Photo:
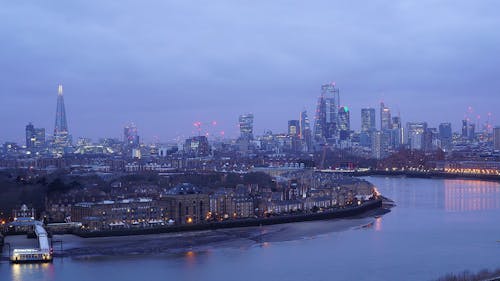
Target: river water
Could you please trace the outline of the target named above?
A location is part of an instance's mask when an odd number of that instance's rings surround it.
[[[500,183],[471,180],[416,179],[393,177],[367,177],[366,179],[374,183],[382,194],[394,200],[397,205],[391,212],[380,217],[347,220],[351,227],[316,235],[304,230],[304,236],[287,241],[236,242],[223,246],[217,244],[180,251],[174,254],[83,257],[56,258],[52,264],[38,265],[12,265],[7,262],[0,263],[0,280],[132,280],[137,281],[150,280],[314,280],[433,280],[449,272],[474,271],[500,268],[500,225]],[[345,225],[346,219],[337,223]],[[324,222],[314,222],[313,226]]]

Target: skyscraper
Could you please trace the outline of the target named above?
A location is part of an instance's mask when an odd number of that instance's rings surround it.
[[[362,108],[361,111],[361,128],[360,141],[360,145],[364,147],[371,147],[372,139],[372,134],[376,129],[376,122],[375,120],[376,116],[375,109],[373,108]]]
[[[57,106],[56,111],[56,115],[54,131],[54,143],[55,147],[60,147],[58,148],[69,146],[71,143],[71,139],[69,135],[67,123],[65,107],[63,93],[63,88],[61,84],[59,84],[58,87]]]
[[[451,149],[452,139],[453,135],[452,134],[452,130],[451,123],[441,123],[439,126],[439,132],[440,148],[445,151],[447,151]]]
[[[399,116],[394,116],[396,117],[392,117],[392,122],[391,127],[392,125],[391,136],[391,145],[393,149],[397,149],[401,147],[403,145],[404,141],[404,131],[402,126],[401,117]]]
[[[408,139],[408,143],[410,147],[410,149],[415,150],[423,150],[425,147],[425,134],[427,130],[427,123],[425,122],[408,122],[407,125]]]
[[[496,126],[493,131],[494,138],[494,149],[496,150],[500,150],[500,126]]]
[[[338,114],[339,134],[339,139],[341,140],[345,140],[349,139],[350,131],[350,113],[348,107],[344,106],[339,108]]]
[[[239,116],[239,123],[240,135],[241,139],[249,140],[253,140],[253,125],[254,115],[250,113],[248,114],[244,114]]]
[[[391,115],[390,110],[388,107],[387,108],[383,102],[381,102],[380,107],[380,117],[381,131],[384,131],[392,129],[391,122]]]
[[[329,83],[321,86],[321,94],[318,100],[314,129],[314,136],[317,142],[322,142],[327,141],[331,142],[338,138],[338,134],[339,130],[338,125],[338,121],[339,93],[339,89],[335,87],[335,83]]]
[[[300,114],[300,119],[299,117],[300,125],[299,123],[300,128],[299,132],[301,132],[299,136],[302,141],[303,145],[303,150],[305,151],[309,151],[312,147],[312,137],[311,133],[310,122],[308,118],[307,111],[303,110]]]
[[[376,129],[375,113],[375,109],[373,108],[365,108],[361,109],[361,131],[363,132],[367,132],[372,131]]]

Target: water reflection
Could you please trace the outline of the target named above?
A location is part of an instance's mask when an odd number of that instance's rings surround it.
[[[375,220],[374,226],[374,230],[377,231],[381,231],[382,229],[382,217],[377,217]]]
[[[49,279],[53,279],[53,274],[54,268],[52,264],[45,263],[41,264],[12,264],[11,267],[12,280],[15,281],[31,280],[36,277],[41,276],[48,275]]]
[[[454,212],[477,211],[500,209],[500,183],[474,180],[447,180],[444,182],[445,196],[445,204],[444,206],[446,211]]]

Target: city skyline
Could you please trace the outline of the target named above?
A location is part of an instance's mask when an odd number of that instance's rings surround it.
[[[240,129],[241,123],[240,116],[250,115],[254,118],[254,113],[245,113],[236,116],[236,129],[232,134],[228,134],[224,128],[218,127],[219,122],[214,120],[209,122],[195,121],[191,125],[191,130],[190,134],[180,134],[170,138],[161,140],[157,135],[148,137],[140,134],[140,130],[133,121],[125,122],[119,130],[127,129],[130,125],[135,127],[135,134],[139,134],[145,143],[149,143],[157,141],[165,142],[182,141],[186,138],[208,133],[210,138],[237,139],[241,134]],[[436,121],[438,124],[430,123],[429,127],[437,127],[443,123],[452,123],[452,133],[460,133],[462,129],[460,125],[465,120],[471,120],[470,123],[476,125],[476,131],[481,132],[486,121],[489,120],[490,132],[497,126],[491,113],[486,114],[486,118],[482,119],[473,119],[474,113],[473,108],[469,106],[466,113],[462,119],[450,121]],[[350,114],[348,118],[351,123],[353,119],[357,121],[355,126],[350,126],[350,130],[357,132],[363,132],[363,127],[362,120],[363,110],[372,109],[376,112],[379,111],[378,116],[374,121],[375,125],[375,129],[383,130],[381,122],[382,108],[390,112],[394,108],[381,101],[380,105],[361,107],[358,113]],[[54,128],[54,138],[58,130],[56,127],[64,123],[65,130],[67,135],[67,125],[65,109],[62,91],[63,84],[58,84],[57,89],[56,123]],[[113,135],[89,136],[77,136],[75,140],[79,138],[91,138],[95,141],[104,138],[115,138],[121,140],[126,140],[121,133]],[[339,110],[343,109],[348,110],[348,113],[352,112],[352,108],[341,103],[333,106]],[[274,133],[287,133],[288,127],[286,123],[279,130],[270,130]],[[418,119],[421,121],[406,121],[402,118],[404,127],[407,123],[420,122],[424,122],[429,123],[426,119]],[[321,92],[323,87],[334,85],[336,90],[339,90],[335,83],[330,83],[321,85]],[[256,137],[262,135],[271,129],[265,129],[265,131],[260,132],[255,132]],[[21,140],[17,143],[23,143],[25,135],[16,138]],[[394,118],[400,118],[401,112],[399,111],[395,114]],[[35,124],[45,130],[53,128],[40,126]],[[64,112],[64,118],[60,118],[61,115],[60,111]],[[311,121],[314,126],[316,122],[315,118]],[[30,121],[26,124],[31,125],[35,121]],[[4,142],[13,140],[12,139],[0,140]],[[294,117],[286,121],[294,120]],[[336,96],[340,95],[337,91]],[[308,109],[307,112],[313,112]],[[72,133],[67,136],[72,136]],[[299,111],[299,118],[301,113]]]
[[[227,137],[238,137],[238,115],[248,112],[255,114],[255,134],[262,134],[266,129],[285,133],[288,120],[297,119],[305,107],[312,119],[321,84],[335,81],[341,90],[341,105],[351,108],[351,127],[360,128],[360,109],[366,107],[377,108],[382,100],[390,107],[393,117],[401,111],[402,123],[426,121],[434,128],[442,122],[451,122],[456,132],[470,105],[483,119],[491,111],[494,126],[499,124],[494,109],[499,107],[500,100],[494,98],[500,86],[494,75],[500,66],[496,52],[500,44],[497,38],[491,36],[500,25],[493,8],[498,3],[480,4],[454,1],[452,5],[431,5],[427,2],[390,4],[385,1],[375,1],[361,7],[346,3],[319,2],[314,5],[298,3],[283,5],[276,3],[255,3],[251,7],[232,3],[204,5],[158,3],[155,10],[129,3],[122,3],[120,9],[111,4],[100,4],[102,11],[96,14],[90,3],[85,2],[48,7],[32,3],[6,3],[1,13],[4,23],[0,28],[6,39],[0,48],[0,59],[5,69],[0,85],[3,104],[0,116],[5,122],[0,141],[22,142],[24,127],[30,122],[49,131],[53,127],[54,89],[58,83],[64,84],[70,129],[73,137],[120,137],[124,125],[133,121],[146,141],[152,141],[155,135],[163,142],[178,136],[188,137],[197,134],[192,122],[216,122]],[[133,10],[125,18],[119,9]],[[198,19],[185,23],[185,16]],[[261,21],[252,20],[257,12]],[[22,115],[17,112],[19,108],[26,110]]]

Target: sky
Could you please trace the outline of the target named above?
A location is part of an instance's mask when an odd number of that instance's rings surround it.
[[[202,121],[202,130],[232,138],[238,135],[238,115],[245,113],[255,114],[254,130],[257,135],[265,131],[286,132],[287,120],[298,119],[300,111],[307,109],[312,123],[321,84],[335,82],[340,91],[341,103],[351,109],[351,129],[360,130],[360,108],[368,107],[378,108],[381,101],[391,108],[393,115],[400,114],[403,122],[426,121],[432,126],[451,121],[456,132],[466,114],[475,120],[479,114],[483,123],[490,112],[492,125],[500,125],[500,30],[500,1],[421,0],[417,1],[282,1],[278,0],[178,1],[93,1],[33,1],[0,1],[0,118],[2,126],[0,142],[9,141],[24,142],[24,128],[29,121],[53,133],[58,83],[63,84],[69,130],[74,138],[122,137],[124,126],[132,121],[136,125],[143,140],[167,142],[197,134],[193,122]]]

